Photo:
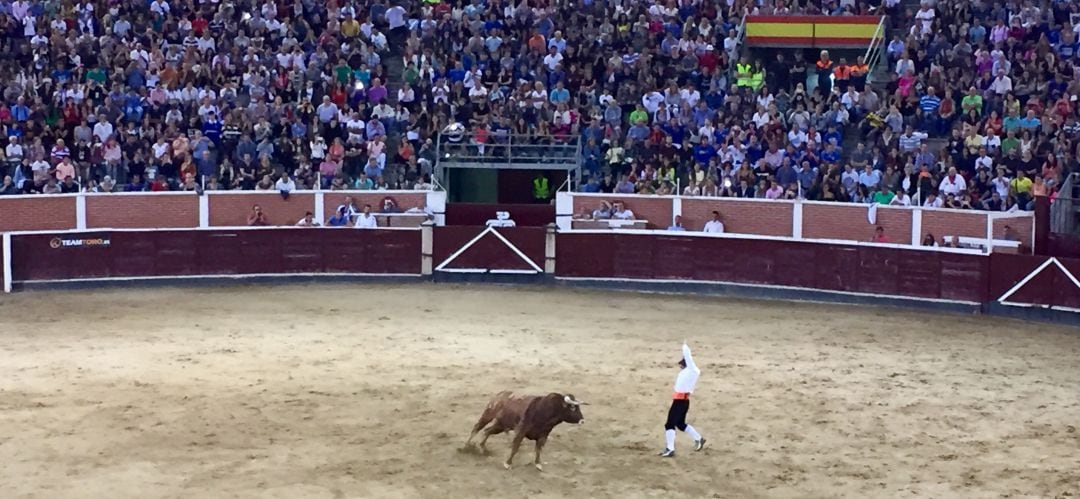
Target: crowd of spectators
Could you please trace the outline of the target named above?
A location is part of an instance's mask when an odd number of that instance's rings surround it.
[[[734,65],[731,85],[710,85],[700,100],[698,87],[675,84],[646,91],[623,141],[600,147],[586,128],[585,162],[597,173],[582,190],[595,192],[650,193],[874,203],[900,205],[917,204],[996,211],[1030,208],[1038,194],[1054,198],[1066,174],[1080,171],[1080,107],[1076,97],[1080,94],[1080,3],[1073,1],[988,3],[956,0],[922,1],[917,10],[904,12],[899,1],[888,0],[883,5],[898,33],[886,46],[889,82],[866,85],[869,69],[861,57],[835,59],[824,50],[813,63],[802,51],[768,51],[768,60],[742,60]],[[757,9],[753,13],[774,14],[790,11]]]
[[[582,187],[587,192],[646,193],[819,200],[994,210],[1031,209],[1035,195],[1055,197],[1066,174],[1080,170],[1080,101],[1080,3],[1066,0],[993,3],[961,0],[925,0],[909,11],[899,0],[886,0],[879,10],[863,4],[855,9],[886,13],[896,35],[884,46],[889,81],[867,85],[868,67],[861,57],[835,59],[825,50],[812,62],[800,51],[762,51],[769,59],[737,61],[730,85],[690,86],[676,78],[645,90],[622,143],[587,133],[586,164],[599,173]],[[791,5],[770,2],[749,12],[759,14],[796,13]],[[829,2],[835,10],[846,2]],[[615,113],[603,117],[610,124]]]
[[[1064,175],[1077,169],[1080,102],[1078,2],[1066,0],[1007,2],[924,0],[919,10],[906,10],[900,1],[808,0],[666,0],[661,2],[537,0],[220,1],[0,1],[0,61],[3,182],[0,193],[228,189],[377,189],[429,187],[437,133],[460,123],[471,145],[497,144],[511,134],[542,136],[559,142],[577,134],[582,143],[585,191],[783,198],[1000,209],[1027,208],[1035,195],[1054,195]],[[887,14],[898,34],[884,46],[891,81],[869,85],[866,61],[793,50],[752,52],[739,46],[738,25],[745,14]],[[767,54],[760,61],[740,54]]]

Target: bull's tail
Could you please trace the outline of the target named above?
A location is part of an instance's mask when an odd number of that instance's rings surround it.
[[[478,433],[493,420],[495,419],[502,407],[505,401],[513,396],[512,391],[503,391],[496,394],[488,403],[477,422],[473,427],[469,437],[467,441],[467,445],[471,445],[473,440]]]

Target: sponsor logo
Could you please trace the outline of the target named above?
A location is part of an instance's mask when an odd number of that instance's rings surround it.
[[[81,247],[107,247],[111,245],[111,240],[105,237],[91,238],[75,238],[55,237],[50,240],[49,246],[54,249]]]

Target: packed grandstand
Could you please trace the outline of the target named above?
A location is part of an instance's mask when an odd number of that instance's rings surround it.
[[[3,178],[0,194],[176,190],[391,189],[430,188],[439,132],[459,123],[470,145],[494,144],[514,133],[556,142],[580,134],[583,191],[778,198],[998,210],[1029,209],[1035,196],[1054,196],[1080,157],[1080,3],[1068,0],[1026,2],[798,0],[754,1],[669,0],[656,3],[628,1],[367,1],[73,1],[2,0],[0,5],[3,63]],[[816,50],[750,50],[740,42],[746,15],[885,15],[884,57],[878,67]]]

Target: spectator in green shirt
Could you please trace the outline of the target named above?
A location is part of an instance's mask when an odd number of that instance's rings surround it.
[[[878,191],[873,194],[873,199],[874,203],[884,205],[888,205],[892,202],[895,195],[891,190],[883,189]]]
[[[646,111],[642,105],[638,104],[635,110],[630,113],[629,119],[631,124],[648,123],[648,115]]]
[[[983,98],[977,91],[976,87],[972,86],[969,90],[968,94],[963,97],[961,104],[963,113],[966,114],[973,110],[981,115],[983,107]]]
[[[1016,138],[1014,130],[1008,130],[1006,133],[1006,138],[1002,140],[1001,149],[1002,155],[1008,155],[1011,150],[1018,148],[1020,144],[1020,140]]]

